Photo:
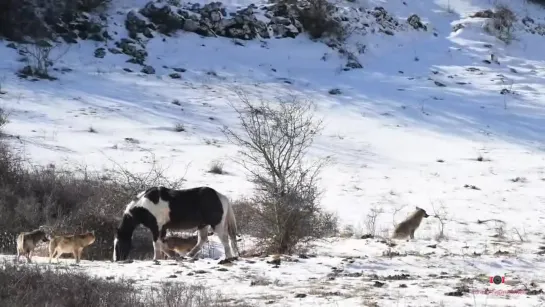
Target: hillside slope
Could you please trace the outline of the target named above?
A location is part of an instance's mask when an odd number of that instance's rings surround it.
[[[334,162],[322,173],[323,206],[338,213],[344,227],[351,226],[354,239],[337,238],[315,243],[317,257],[293,262],[274,269],[262,262],[235,267],[232,271],[193,277],[218,287],[233,286],[233,295],[260,305],[272,300],[272,306],[318,305],[417,306],[459,306],[468,305],[488,306],[537,305],[544,303],[541,295],[484,295],[444,296],[458,283],[472,281],[473,289],[523,289],[531,284],[540,289],[545,281],[542,255],[536,255],[543,240],[542,224],[545,214],[541,192],[545,183],[543,144],[545,132],[545,61],[543,57],[545,10],[532,4],[508,4],[518,17],[510,45],[483,30],[486,19],[469,16],[492,7],[487,1],[473,0],[430,1],[358,1],[340,5],[342,14],[355,29],[344,45],[332,48],[301,33],[295,37],[246,40],[204,36],[181,30],[168,37],[155,32],[153,38],[145,40],[146,64],[154,69],[152,74],[140,72],[142,65],[125,62],[132,57],[109,50],[129,35],[124,24],[128,12],[145,6],[146,1],[116,1],[106,14],[111,41],[99,42],[86,40],[53,50],[55,80],[32,81],[15,76],[21,65],[16,49],[0,45],[2,92],[0,105],[11,113],[5,132],[16,137],[12,142],[37,163],[71,167],[84,164],[94,169],[121,163],[134,170],[146,170],[151,151],[172,177],[185,174],[186,186],[209,185],[234,198],[250,194],[252,187],[241,168],[227,158],[237,159],[235,147],[227,143],[220,131],[221,126],[237,127],[237,118],[226,102],[238,100],[233,88],[255,97],[270,99],[292,95],[315,101],[326,126],[310,154],[314,156],[331,156]],[[372,230],[383,236],[417,205],[445,218],[444,240],[436,241],[441,221],[428,217],[412,242],[399,242],[392,250],[376,239],[355,239]],[[113,270],[147,285],[169,274],[169,265],[156,270],[144,262],[125,264],[83,262],[81,269],[106,277]],[[277,282],[275,286],[248,287],[247,275],[260,275]],[[408,273],[408,280],[388,280],[385,287],[377,287],[373,275],[382,276]],[[225,160],[226,175],[213,175],[206,171],[213,160]],[[509,285],[489,286],[487,276],[508,273]],[[374,229],[366,229],[367,214],[374,208],[381,209]],[[416,13],[427,30],[413,28],[406,19]],[[229,13],[252,3],[223,3]],[[190,269],[213,269],[211,262],[195,262]],[[347,63],[360,62],[362,69],[346,69]],[[478,224],[477,220],[500,219],[505,222]],[[301,291],[308,293],[306,298],[292,298]],[[176,132],[175,125],[183,125],[185,131]],[[239,288],[237,278],[247,280]]]

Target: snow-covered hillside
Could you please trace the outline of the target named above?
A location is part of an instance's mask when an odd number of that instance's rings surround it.
[[[0,46],[1,107],[10,112],[10,122],[4,129],[34,162],[67,167],[82,165],[97,169],[119,163],[135,170],[145,170],[151,151],[172,177],[185,175],[186,186],[209,185],[236,199],[253,191],[241,167],[228,159],[237,159],[237,148],[227,143],[220,130],[222,126],[237,127],[238,121],[228,102],[237,102],[236,89],[258,98],[274,99],[291,95],[315,101],[326,126],[310,155],[332,157],[333,163],[323,170],[321,183],[325,190],[322,206],[339,214],[345,235],[350,227],[353,238],[334,238],[317,242],[309,252],[312,256],[284,262],[276,269],[262,259],[246,259],[224,271],[216,271],[216,261],[210,259],[186,264],[181,268],[165,264],[158,267],[145,260],[124,264],[83,261],[78,269],[97,275],[133,278],[140,285],[149,285],[182,270],[174,280],[206,282],[256,306],[541,306],[544,302],[543,294],[523,295],[520,290],[545,288],[543,187],[545,183],[545,63],[544,44],[545,10],[525,1],[505,1],[518,17],[512,43],[506,44],[483,29],[486,19],[470,17],[475,13],[495,6],[485,0],[390,1],[362,0],[337,4],[355,28],[345,44],[334,48],[301,34],[294,38],[238,40],[179,31],[169,37],[157,34],[146,42],[146,65],[153,67],[154,74],[140,72],[141,65],[127,62],[128,55],[107,51],[128,35],[124,23],[128,11],[143,7],[147,1],[114,1],[107,15],[108,31],[113,38],[105,42],[84,41],[53,50],[55,81],[20,79],[15,73],[23,66],[16,50],[3,41]],[[366,227],[369,213],[379,210],[375,229],[378,235],[387,235],[416,205],[443,219],[426,218],[412,241],[399,241],[391,248],[379,239],[359,239],[361,235],[371,231]],[[206,172],[214,160],[225,161],[226,175],[217,175]],[[229,13],[257,2],[222,2]],[[428,30],[413,28],[406,20],[415,13]],[[490,285],[488,276],[507,274],[505,285]],[[346,69],[348,51],[363,66],[359,69]],[[270,285],[250,286],[253,277],[270,281]],[[460,284],[469,285],[468,292],[450,295]],[[382,12],[375,7],[383,7],[389,17],[364,12]],[[209,274],[185,274],[202,268]],[[505,222],[476,223],[490,218]],[[437,241],[442,221],[444,238]],[[177,132],[175,126],[182,124],[186,131]],[[96,57],[97,48],[102,48],[103,57]],[[483,294],[486,288],[497,292]],[[517,290],[506,295],[502,290]]]

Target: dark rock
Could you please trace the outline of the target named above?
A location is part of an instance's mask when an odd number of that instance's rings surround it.
[[[337,95],[341,94],[341,90],[337,88],[335,88],[328,91],[328,93],[332,95]]]
[[[155,74],[155,69],[151,66],[147,65],[142,68],[141,72],[147,74]]]
[[[178,73],[173,73],[169,74],[170,77],[174,79],[180,79],[181,77],[182,76]]]
[[[140,11],[141,14],[146,17],[157,26],[157,30],[162,33],[167,35],[180,29],[184,29],[185,18],[172,11],[169,5],[164,5],[163,7],[159,7],[155,6],[154,2],[148,2]]]
[[[105,48],[99,47],[101,48],[97,48],[94,52],[94,56],[97,58],[104,58],[106,54],[106,52]]]
[[[415,29],[417,30],[422,29],[425,31],[427,31],[427,26],[422,23],[420,18],[418,15],[414,14],[407,18],[407,23]]]
[[[494,12],[488,9],[486,10],[481,11],[474,13],[476,14],[470,15],[470,17],[479,18],[490,18],[494,17]]]
[[[466,27],[462,24],[460,23],[455,25],[454,25],[452,29],[452,32],[455,32],[461,29],[465,28]]]
[[[119,49],[115,48],[109,48],[108,51],[113,54],[120,54],[122,53]]]

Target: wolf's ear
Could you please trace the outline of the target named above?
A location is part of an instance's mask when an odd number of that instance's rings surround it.
[[[415,206],[416,210],[420,210],[421,209],[417,206]]]

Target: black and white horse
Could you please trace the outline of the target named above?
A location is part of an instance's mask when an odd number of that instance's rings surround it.
[[[208,238],[209,225],[218,236],[225,250],[225,257],[227,261],[235,259],[234,251],[238,254],[236,239],[237,228],[234,212],[228,198],[210,187],[200,187],[178,190],[161,187],[152,187],[138,194],[135,199],[127,205],[121,222],[117,229],[114,241],[113,261],[126,260],[130,251],[133,231],[137,226],[141,224],[150,229],[153,237],[154,260],[158,260],[161,256],[162,242],[166,235],[166,229],[172,229],[183,230],[198,229],[198,240],[196,245],[188,252],[187,257],[194,257],[201,249]]]

